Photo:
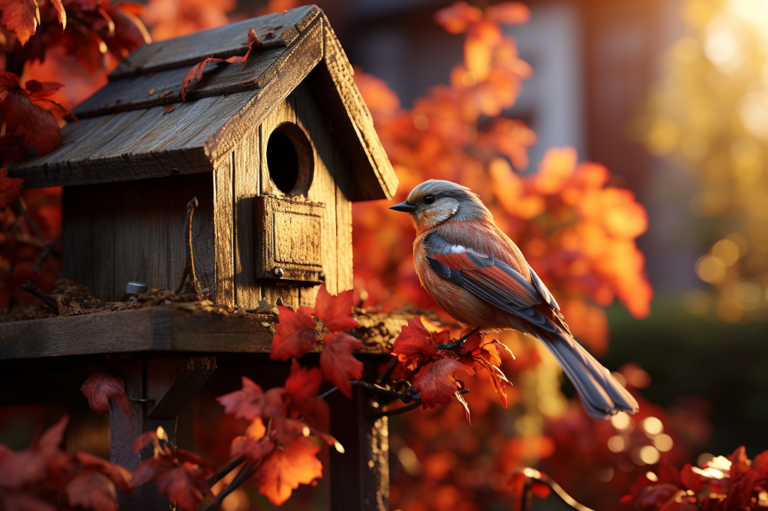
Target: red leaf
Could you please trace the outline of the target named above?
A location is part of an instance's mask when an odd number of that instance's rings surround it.
[[[166,471],[158,476],[155,480],[159,494],[167,494],[170,502],[176,502],[180,510],[194,511],[206,495],[215,499],[206,482],[207,470],[200,465],[186,461],[181,465]]]
[[[68,501],[71,506],[78,506],[99,511],[116,511],[118,508],[117,504],[115,487],[111,480],[105,475],[94,470],[85,470],[73,478],[67,485],[65,489]]]
[[[47,98],[63,87],[63,84],[55,82],[40,82],[36,80],[29,80],[25,83],[25,87],[30,97],[34,99],[38,99]]]
[[[36,0],[7,0],[2,4],[3,16],[1,22],[6,26],[9,31],[14,32],[22,47],[35,32],[38,26],[41,22],[39,9]]]
[[[12,178],[7,176],[7,168],[4,167],[0,169],[0,209],[3,209],[12,205],[15,203],[21,192],[23,185],[23,178]]]
[[[82,462],[85,467],[95,469],[107,476],[114,484],[118,488],[124,492],[132,491],[132,487],[130,483],[132,476],[130,472],[121,466],[113,464],[103,459],[88,453],[83,452],[79,452],[75,455],[78,460]]]
[[[455,359],[445,358],[427,364],[417,372],[413,379],[413,386],[420,392],[421,400],[425,405],[431,406],[449,403],[455,392],[460,389],[460,385],[456,382],[455,373],[460,370],[468,372],[468,368],[463,364]]]
[[[89,405],[93,411],[100,415],[104,412],[109,411],[109,399],[114,398],[117,403],[126,415],[130,415],[130,405],[125,390],[124,381],[120,376],[108,371],[102,371],[92,374],[81,387],[81,389],[88,401]]]
[[[163,112],[163,115],[165,115],[171,112],[175,109],[175,104],[170,104],[166,106]]]
[[[5,493],[0,496],[0,509],[11,511],[56,511],[56,508],[47,502],[40,500],[35,496],[28,493]]]
[[[352,391],[350,380],[359,380],[362,376],[364,364],[353,356],[354,351],[363,347],[362,342],[358,339],[342,332],[323,335],[324,347],[320,357],[320,365],[324,378],[334,384],[347,398],[352,398]]]
[[[752,468],[756,470],[760,473],[764,475],[768,474],[768,451],[764,451],[756,456],[752,461]]]
[[[304,438],[300,437],[280,450],[275,450],[263,461],[254,477],[261,494],[266,496],[274,505],[280,506],[290,497],[292,490],[298,488],[299,484],[310,484],[314,479],[322,477],[322,465],[316,456],[320,448],[313,445]]]
[[[252,27],[248,30],[248,50],[245,55],[241,57],[235,56],[228,58],[225,61],[229,63],[243,63],[247,60],[254,45],[258,48],[261,44],[259,40],[257,35]]]
[[[57,12],[58,21],[62,26],[62,32],[66,27],[67,17],[65,9],[62,0],[51,0],[51,3]]]
[[[302,368],[295,359],[293,359],[290,374],[285,383],[285,394],[293,406],[303,417],[306,422],[324,431],[328,431],[329,419],[330,415],[328,405],[325,400],[317,396],[321,384],[323,379],[321,370],[317,368],[309,369]]]
[[[654,484],[644,488],[634,497],[634,508],[638,510],[656,510],[676,494],[678,493],[679,488],[671,484]]]
[[[473,24],[479,22],[483,16],[483,12],[477,7],[471,6],[465,2],[461,1],[453,4],[436,12],[434,16],[435,21],[451,34],[458,34],[464,32]]]
[[[279,316],[279,323],[275,327],[277,334],[274,338],[272,345],[271,360],[282,360],[286,361],[292,358],[301,358],[317,345],[316,332],[314,320],[307,312],[308,308],[302,307],[296,312],[286,307],[278,306]]]
[[[222,61],[225,59],[215,58],[206,58],[201,62],[192,67],[184,76],[180,93],[183,102],[186,100],[187,89],[202,78],[202,73],[207,63],[217,61]]]
[[[135,452],[138,452],[148,445],[159,440],[158,435],[156,431],[148,431],[143,433],[134,441],[134,445],[133,447]]]
[[[0,76],[0,118],[5,118],[6,130],[6,136],[15,137],[23,137],[23,145],[25,149],[32,147],[41,155],[47,154],[55,149],[60,143],[60,129],[56,120],[50,112],[37,105],[33,104],[29,94],[22,88],[18,78],[14,73],[2,72]]]
[[[47,476],[46,466],[44,460],[40,454],[32,450],[12,451],[0,443],[0,488],[11,489],[9,490],[19,489],[23,486],[44,480]]]
[[[133,474],[132,484],[134,488],[142,485],[148,482],[156,480],[159,476],[170,470],[175,466],[172,460],[165,456],[157,456],[142,461]]]
[[[228,63],[241,63],[246,61],[255,43],[257,48],[260,44],[257,36],[253,28],[250,28],[248,32],[248,50],[245,55],[241,57],[237,56],[231,57],[227,59],[215,58],[207,58],[194,66],[185,74],[180,93],[183,102],[185,100],[188,88],[193,85],[202,78],[203,71],[207,63],[217,61],[224,61]]]
[[[426,329],[418,316],[409,320],[407,325],[403,327],[393,346],[392,353],[397,355],[399,360],[407,365],[410,369],[415,369],[419,362],[427,359],[436,353],[436,340],[433,334]]]
[[[482,359],[477,362],[488,371],[490,379],[504,408],[506,408],[508,403],[507,397],[504,388],[504,384],[512,385],[504,374],[500,369],[484,359]]]
[[[503,24],[509,25],[526,23],[530,20],[531,12],[528,6],[520,2],[503,2],[489,7],[485,10],[485,17],[490,20]]]
[[[339,332],[348,330],[359,325],[357,321],[351,318],[351,314],[354,290],[345,291],[340,293],[335,297],[329,294],[324,284],[319,289],[316,302],[314,315],[323,320],[325,327],[331,332]]]
[[[336,440],[333,436],[301,421],[290,419],[285,420],[285,425],[284,432],[287,434],[277,438],[283,443],[289,443],[299,437],[312,435],[323,440],[329,445],[334,447],[339,453],[344,453],[344,449],[341,443]]]
[[[242,418],[251,421],[259,417],[267,419],[274,417],[280,414],[283,407],[283,401],[284,389],[280,387],[271,388],[265,394],[260,387],[251,380],[246,377],[242,377],[243,389],[216,398],[225,408],[225,413],[231,414],[234,413],[236,418]]]

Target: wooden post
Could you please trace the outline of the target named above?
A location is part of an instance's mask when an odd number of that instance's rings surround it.
[[[126,392],[130,400],[130,412],[127,416],[114,402],[110,400],[111,461],[133,472],[142,461],[153,455],[152,449],[148,447],[138,453],[134,451],[133,445],[137,437],[144,432],[155,430],[160,426],[166,431],[170,443],[175,447],[179,424],[178,416],[186,407],[199,389],[216,370],[216,356],[200,356],[136,357],[120,362],[115,370],[125,379]],[[154,511],[168,511],[169,507],[167,496],[158,494],[155,485],[151,483],[137,488],[131,493],[119,493],[118,502],[121,509],[127,511],[141,510]],[[192,428],[190,424],[181,424],[181,428]]]
[[[330,508],[334,511],[387,511],[389,494],[389,464],[388,417],[373,419],[367,417],[381,411],[376,402],[361,387],[353,387],[353,399],[349,399],[337,392],[328,398],[332,412],[331,419],[331,432],[346,449],[343,454],[331,449],[330,456],[330,477],[331,497]],[[376,363],[366,362],[366,374],[372,366],[375,370]]]

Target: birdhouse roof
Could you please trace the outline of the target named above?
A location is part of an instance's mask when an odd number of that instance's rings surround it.
[[[81,124],[70,122],[62,130],[62,145],[50,154],[29,159],[10,169],[12,175],[24,178],[26,187],[66,186],[141,179],[212,171],[218,160],[228,155],[250,127],[260,125],[272,108],[285,99],[296,86],[309,76],[340,147],[350,160],[352,201],[391,198],[397,188],[397,179],[373,126],[372,118],[353,80],[353,70],[323,12],[316,6],[304,6],[284,12],[251,19],[165,41],[145,45],[136,50],[109,75],[109,83],[74,110]],[[226,58],[245,54],[248,49],[248,30],[254,28],[261,45],[253,48],[247,61],[241,64],[209,63],[199,81],[188,88],[185,103],[180,96],[183,79],[192,66],[209,57]]]

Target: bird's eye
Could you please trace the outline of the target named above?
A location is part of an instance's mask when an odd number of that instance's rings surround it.
[[[423,198],[425,204],[432,204],[435,200],[435,196],[431,195],[428,195]]]

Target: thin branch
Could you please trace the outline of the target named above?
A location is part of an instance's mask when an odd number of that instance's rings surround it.
[[[416,401],[410,404],[393,410],[374,413],[367,416],[368,419],[374,420],[382,417],[386,417],[398,415],[411,411],[417,408],[423,404],[421,401]]]
[[[43,292],[41,289],[27,281],[21,285],[22,290],[26,291],[39,299],[48,307],[57,314],[59,313],[58,307],[58,303],[55,298]]]
[[[379,382],[381,384],[386,384],[391,376],[398,362],[398,357],[393,357],[386,371],[382,376]]]
[[[353,380],[349,383],[354,386],[359,386],[364,388],[371,393],[389,397],[394,397],[401,400],[404,403],[411,403],[414,399],[413,394],[406,391],[405,393],[401,393],[380,387],[380,386],[363,381],[357,380]],[[339,389],[334,387],[324,393],[319,395],[318,397],[325,398]]]
[[[261,459],[257,462],[246,462],[242,467],[239,472],[226,488],[217,495],[216,501],[208,506],[204,511],[216,511],[222,503],[225,498],[246,481],[255,474],[262,461]]]
[[[51,253],[53,246],[49,247],[49,243],[45,239],[39,227],[33,219],[29,215],[25,204],[22,198],[18,197],[17,202],[20,212],[27,222],[32,226],[42,243],[44,250],[43,255],[33,269],[36,274],[42,267],[41,261],[43,261],[46,254],[49,257],[51,262],[57,273],[59,279],[63,278],[62,272],[55,263],[52,253]],[[52,242],[54,246],[56,242]]]
[[[188,277],[190,276],[192,283],[195,294],[200,294],[200,288],[196,276],[195,271],[192,238],[192,219],[195,208],[199,205],[196,197],[193,197],[187,204],[185,225],[186,245],[186,265],[183,271],[181,279],[175,292],[178,295],[181,291]]]
[[[563,490],[561,486],[548,476],[536,470],[529,468],[524,468],[520,470],[526,477],[526,490],[524,499],[530,499],[532,481],[536,481],[547,485],[561,501],[571,508],[577,511],[594,511],[591,509],[581,504]],[[529,507],[532,503],[532,499],[527,502]],[[527,509],[525,506],[523,509]]]
[[[231,461],[217,472],[211,476],[205,481],[210,488],[214,485],[245,461],[245,456],[241,456],[236,458]]]
[[[437,344],[436,348],[438,349],[451,350],[459,347],[463,347],[466,340],[480,330],[480,327],[474,329],[464,336],[458,340],[452,343],[448,344]]]

